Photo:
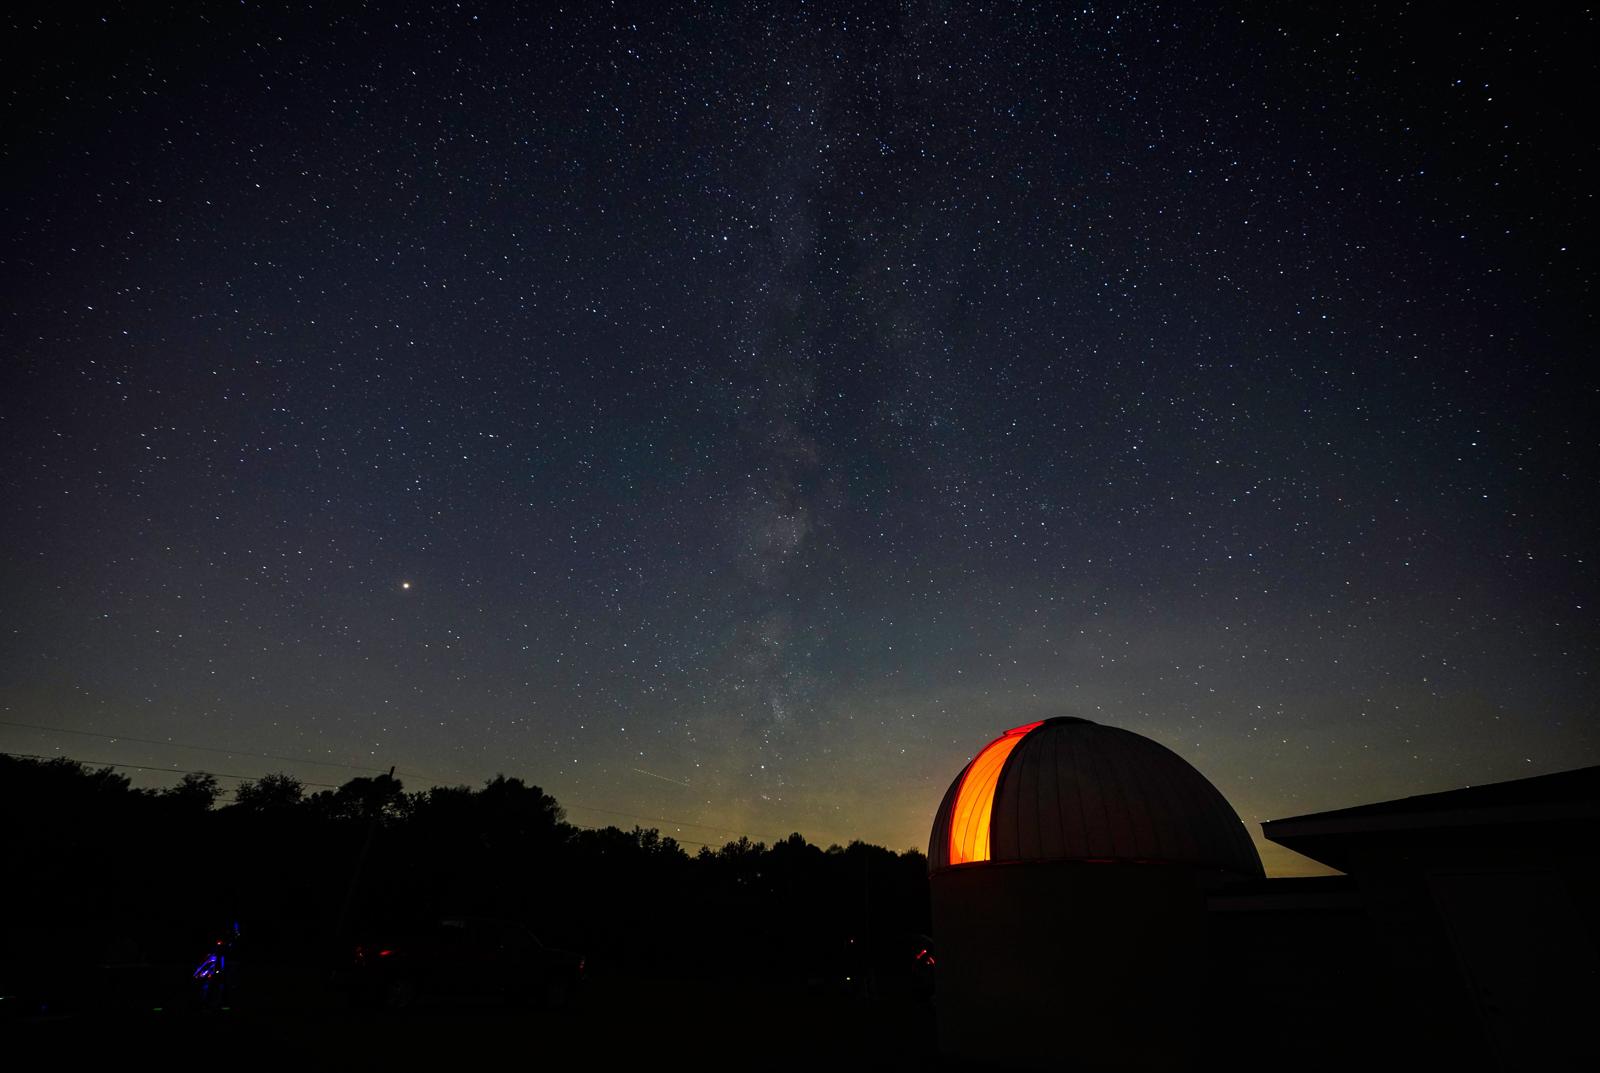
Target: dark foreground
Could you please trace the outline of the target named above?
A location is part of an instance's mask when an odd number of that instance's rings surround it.
[[[399,1010],[354,1008],[341,993],[308,976],[291,989],[281,979],[252,1002],[206,1009],[180,995],[170,1006],[20,1015],[14,1009],[0,1016],[0,1069],[120,1068],[144,1058],[188,1068],[406,1070],[451,1070],[513,1062],[520,1068],[592,1070],[917,1070],[991,1073],[1005,1067],[953,1062],[940,1056],[936,1045],[935,998],[886,990],[874,996],[761,981],[659,979],[611,974],[587,981],[580,996],[562,1007],[477,999],[432,999]],[[1274,1031],[1274,1020],[1257,1010],[1231,1009],[1229,1038],[1197,1040],[1187,1071],[1336,1071],[1428,1068],[1411,1047],[1350,1046],[1313,1031]],[[1062,1010],[1062,1052],[1051,1068],[1087,1073],[1106,1068],[1085,1063],[1072,1044],[1073,1032],[1096,1030],[1080,1023],[1070,1032],[1071,1010]],[[1372,1041],[1371,1026],[1343,1025],[1344,1029]]]
[[[286,1063],[319,1068],[456,1069],[464,1062],[506,1061],[597,1068],[668,1066],[696,1069],[941,1067],[935,1047],[933,1009],[927,1000],[909,996],[872,997],[720,982],[615,978],[590,981],[579,999],[560,1009],[473,1001],[434,1001],[403,1010],[360,1011],[311,986],[297,1004],[255,1009],[171,1010],[13,1018],[1,1026],[7,1051],[39,1062],[71,1058],[75,1064],[96,1055],[247,1067]]]

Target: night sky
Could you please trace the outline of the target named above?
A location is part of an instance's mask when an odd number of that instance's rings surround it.
[[[4,16],[0,245],[0,750],[252,777],[279,769],[325,785],[395,764],[409,790],[515,774],[552,792],[578,823],[658,826],[693,847],[744,835],[923,847],[943,790],[977,748],[1009,726],[1066,713],[1125,727],[1173,747],[1218,785],[1252,830],[1264,819],[1600,763],[1594,215],[1594,14],[1355,7],[807,5],[230,5],[160,14],[154,5],[10,7]],[[1304,860],[1264,846],[1269,871],[1304,871]],[[130,767],[136,785],[169,785],[176,776]]]

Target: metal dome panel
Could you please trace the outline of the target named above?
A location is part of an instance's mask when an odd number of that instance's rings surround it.
[[[936,816],[929,855],[930,870],[985,861],[1093,860],[1176,863],[1261,876],[1260,858],[1241,821],[1221,793],[1175,752],[1139,734],[1070,717],[1017,728],[986,746],[954,781]],[[988,824],[981,836],[972,829],[986,814]]]

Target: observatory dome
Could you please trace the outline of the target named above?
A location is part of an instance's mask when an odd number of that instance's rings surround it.
[[[1013,728],[983,748],[952,782],[935,817],[929,848],[930,872],[986,862],[1057,861],[1110,861],[1177,864],[1259,877],[1263,874],[1260,858],[1239,817],[1219,791],[1189,763],[1167,748],[1136,733],[1074,717],[1061,717]]]

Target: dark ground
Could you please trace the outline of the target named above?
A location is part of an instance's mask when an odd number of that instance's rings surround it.
[[[295,1002],[261,1008],[128,1010],[122,1013],[14,1017],[0,1027],[9,1054],[30,1056],[18,1069],[71,1057],[75,1063],[98,1056],[252,1067],[275,1065],[318,1068],[454,1069],[466,1061],[608,1068],[893,1068],[939,1066],[929,1001],[907,995],[867,999],[853,994],[788,989],[772,985],[617,977],[590,981],[581,997],[565,1008],[519,1007],[484,1001],[431,1001],[403,1011],[360,1012],[348,1009],[337,996],[309,981]]]

